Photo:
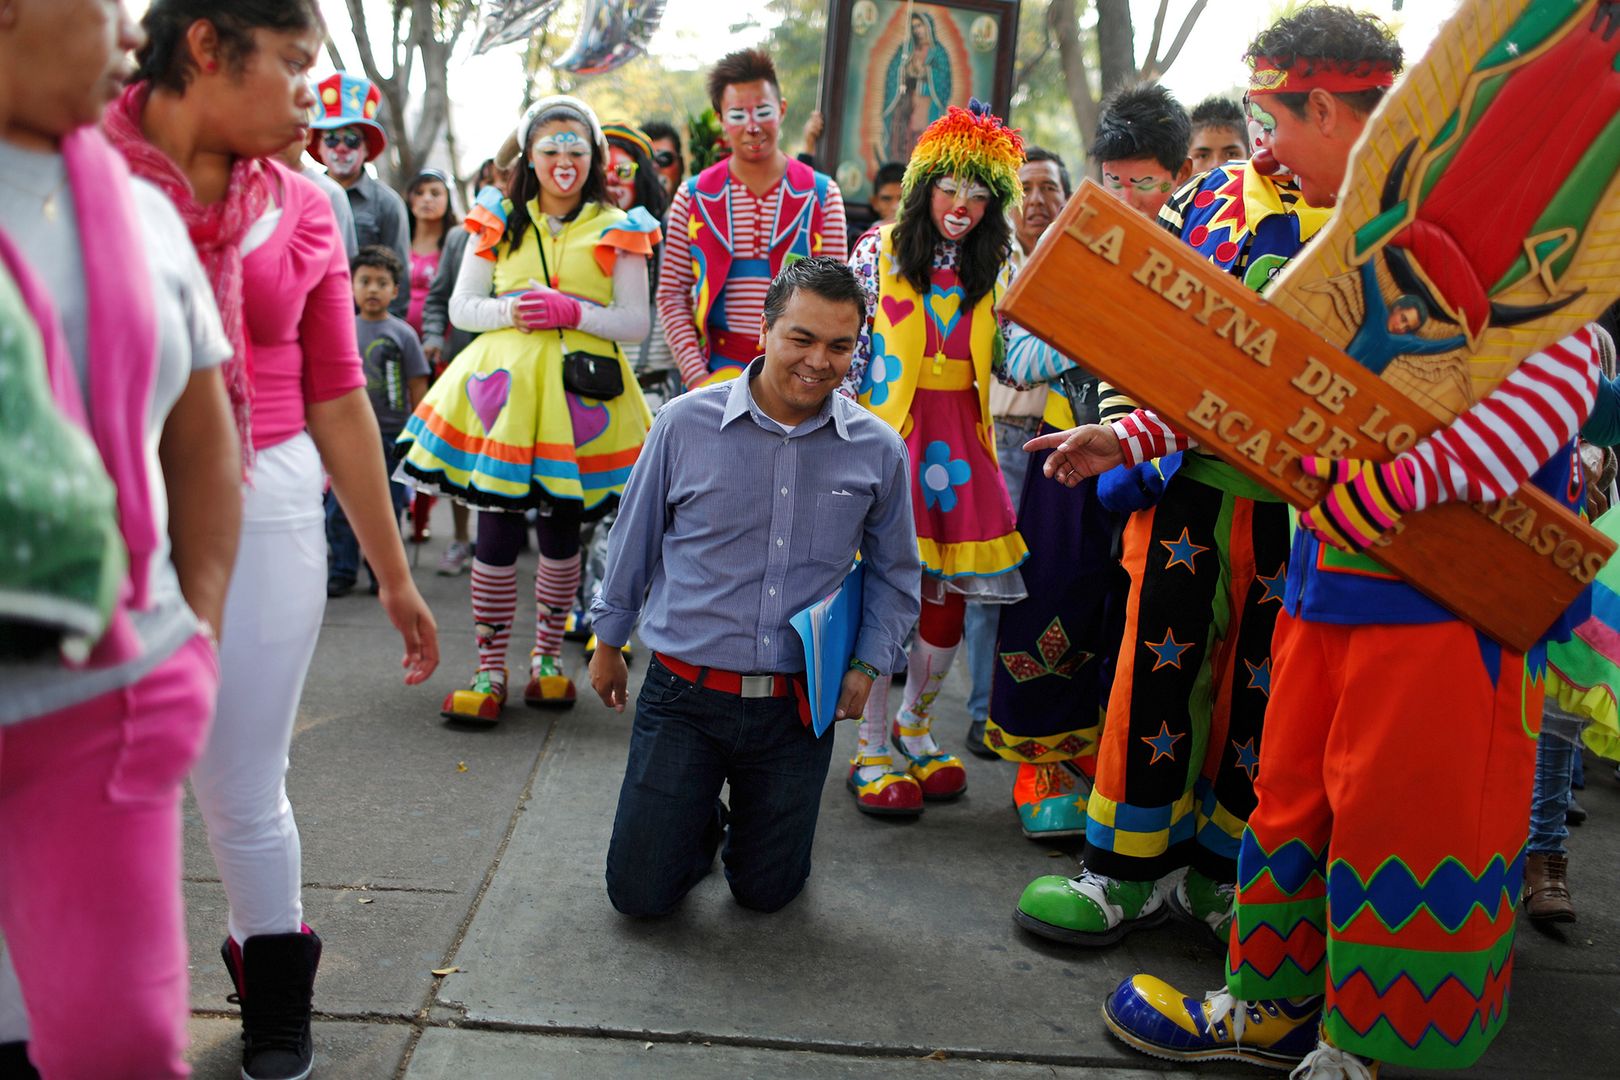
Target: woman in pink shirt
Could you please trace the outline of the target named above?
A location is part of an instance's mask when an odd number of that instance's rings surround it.
[[[140,52],[138,78],[108,110],[103,127],[137,172],[162,188],[177,205],[215,289],[225,327],[237,346],[237,365],[229,372],[248,454],[242,538],[222,625],[221,686],[216,724],[192,780],[229,903],[229,934],[221,950],[241,996],[244,1027],[244,1078],[306,1076],[312,1057],[310,1006],[321,941],[302,922],[299,836],[285,792],[287,757],[302,684],[313,654],[325,603],[322,465],[381,584],[381,602],[405,641],[406,683],[426,680],[438,663],[435,623],[411,579],[399,537],[357,346],[349,270],[329,201],[317,186],[269,157],[301,136],[314,98],[306,75],[320,52],[321,22],[316,0],[154,0],[142,23],[151,40]]]

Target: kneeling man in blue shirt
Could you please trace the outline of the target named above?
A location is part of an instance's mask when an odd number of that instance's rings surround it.
[[[903,637],[919,615],[920,577],[905,444],[885,423],[836,391],[847,371],[864,317],[862,292],[851,270],[836,259],[817,257],[794,262],[775,277],[764,304],[765,350],[738,379],[682,395],[661,409],[625,490],[610,540],[606,573],[591,613],[599,644],[590,663],[591,684],[607,706],[624,710],[628,675],[621,651],[640,615],[640,637],[654,653],[638,701],[606,869],[608,896],[617,911],[636,916],[667,915],[710,869],[719,850],[736,901],[755,910],[775,912],[799,894],[810,872],[812,842],[837,728],[816,739],[807,720],[803,644],[788,619],[838,588],[859,550],[866,568],[861,629],[838,704],[838,718],[859,718],[875,675],[904,667]],[[730,807],[718,796],[729,781]]]

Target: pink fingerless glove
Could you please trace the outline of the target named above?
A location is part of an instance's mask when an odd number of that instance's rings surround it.
[[[540,288],[527,291],[519,295],[513,309],[514,323],[518,328],[531,331],[561,328],[568,329],[577,327],[581,316],[581,305],[577,300],[555,290]]]

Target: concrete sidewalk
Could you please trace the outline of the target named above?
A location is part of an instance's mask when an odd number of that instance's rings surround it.
[[[289,788],[303,837],[306,917],[326,942],[317,996],[318,1077],[347,1078],[804,1077],[916,1080],[1262,1076],[1244,1066],[1166,1072],[1107,1037],[1097,1013],[1104,995],[1133,971],[1152,971],[1195,995],[1219,985],[1221,956],[1198,931],[1177,925],[1132,936],[1113,949],[1088,952],[1057,947],[1020,933],[1009,918],[1021,888],[1037,874],[1074,872],[1074,854],[1023,840],[1010,804],[1011,765],[968,758],[970,793],[907,824],[858,815],[842,785],[854,732],[844,728],[824,796],[814,875],[802,898],[774,917],[738,909],[718,872],[702,883],[673,918],[637,923],[615,915],[607,903],[601,877],[631,718],[610,713],[587,690],[577,645],[568,649],[583,696],[574,710],[553,715],[513,706],[494,730],[453,727],[437,718],[438,701],[472,669],[466,580],[433,576],[443,535],[422,552],[417,578],[442,625],[444,666],[427,688],[407,689],[397,679],[398,642],[376,603],[363,595],[332,601],[294,740]],[[1589,761],[1588,824],[1573,835],[1571,880],[1582,920],[1556,939],[1522,925],[1510,1025],[1474,1076],[1604,1077],[1620,1014],[1620,910],[1612,886],[1620,860],[1620,789],[1609,767]],[[199,1078],[236,1077],[239,1031],[219,955],[226,904],[194,807],[187,810],[187,885],[193,956],[193,1057]],[[941,700],[941,739],[954,751],[963,733],[965,681],[956,673]],[[531,637],[516,632],[511,659],[516,677]],[[532,601],[524,601],[516,625],[531,626]],[[632,698],[646,659],[640,655],[632,668]]]

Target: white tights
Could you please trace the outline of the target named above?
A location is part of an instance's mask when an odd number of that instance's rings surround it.
[[[239,942],[256,935],[295,932],[302,925],[300,840],[284,784],[289,750],[299,700],[323,617],[327,563],[323,522],[321,465],[312,440],[305,433],[258,453],[245,497],[243,532],[227,600],[221,638],[221,681],[216,718],[206,747],[190,777],[229,904],[229,933]]]

